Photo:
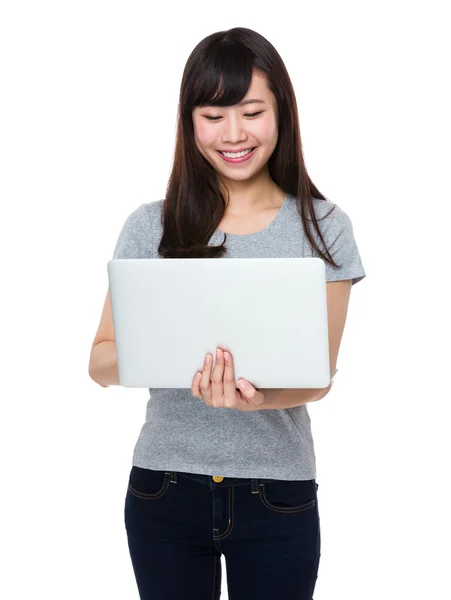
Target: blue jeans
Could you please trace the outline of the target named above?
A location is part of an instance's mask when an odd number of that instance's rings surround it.
[[[320,526],[317,496],[318,485],[315,480],[289,480],[235,478],[140,468],[134,465],[131,469],[125,503],[124,517],[130,555],[141,600],[219,600],[221,588],[221,554],[225,559],[229,600],[312,600],[320,559]]]

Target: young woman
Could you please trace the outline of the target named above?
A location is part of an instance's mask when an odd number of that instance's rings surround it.
[[[221,588],[221,554],[225,555],[229,600],[309,600],[313,597],[320,557],[320,532],[314,447],[306,403],[323,398],[330,389],[256,390],[251,381],[245,389],[235,381],[232,354],[220,349],[193,379],[191,389],[151,389],[144,423],[136,443],[125,502],[125,522],[131,559],[141,599],[159,600],[218,600]],[[335,368],[352,285],[366,277],[347,213],[322,195],[309,178],[303,158],[295,95],[288,73],[277,51],[264,37],[247,28],[235,28],[208,36],[195,47],[187,62],[182,79],[174,162],[164,199],[139,205],[127,218],[117,241],[113,258],[258,257],[322,257],[326,266],[331,370]],[[91,352],[90,376],[102,386],[119,384],[109,292]],[[208,293],[208,282],[199,281],[199,294]]]

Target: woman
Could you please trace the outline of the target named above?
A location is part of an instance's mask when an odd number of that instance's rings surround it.
[[[239,387],[233,377],[233,358],[218,348],[215,365],[206,361],[198,379],[193,373],[192,389],[151,389],[144,422],[134,452],[125,504],[125,520],[129,549],[141,599],[208,600],[221,597],[221,554],[225,555],[229,599],[312,600],[320,558],[320,533],[314,448],[306,403],[324,397],[329,390],[275,390],[275,395],[266,390]],[[183,74],[174,162],[165,199],[141,205],[128,216],[116,245],[113,258],[256,257],[321,257],[326,265],[331,369],[335,368],[351,287],[365,277],[350,219],[344,211],[324,197],[309,179],[303,159],[295,95],[286,68],[275,48],[259,34],[243,27],[209,35],[196,46],[189,58]],[[119,384],[109,292],[91,354],[90,376],[102,386]],[[199,293],[208,292],[208,282],[199,282]]]

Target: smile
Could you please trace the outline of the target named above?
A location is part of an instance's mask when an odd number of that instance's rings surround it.
[[[232,154],[232,156],[228,156],[224,155],[222,151],[217,151],[220,156],[227,162],[232,163],[239,163],[244,162],[248,160],[253,156],[255,152],[258,147],[253,148],[249,149],[240,153],[234,157],[232,152],[227,154]]]

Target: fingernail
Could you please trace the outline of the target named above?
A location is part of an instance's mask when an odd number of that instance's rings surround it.
[[[229,353],[228,352],[224,352],[224,357],[225,361],[228,361],[230,357]]]
[[[240,380],[239,383],[240,386],[244,388],[247,388],[249,385],[246,381],[242,380]]]

